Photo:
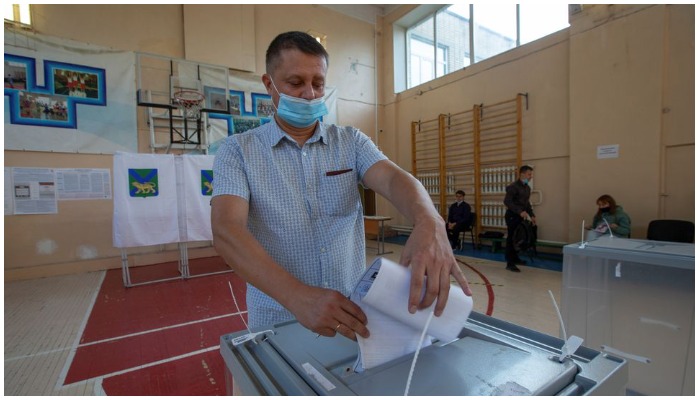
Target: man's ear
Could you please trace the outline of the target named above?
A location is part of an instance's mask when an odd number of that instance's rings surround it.
[[[261,80],[267,91],[270,96],[273,96],[273,93],[275,93],[274,89],[272,85],[272,79],[270,75],[266,73],[262,75]]]

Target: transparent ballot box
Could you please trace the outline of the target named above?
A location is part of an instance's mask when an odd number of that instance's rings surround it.
[[[626,358],[629,362],[628,394],[661,395],[694,395],[694,244],[631,239],[603,236],[595,240],[581,244],[565,245],[561,298],[562,312],[567,334],[584,338],[584,345]]]

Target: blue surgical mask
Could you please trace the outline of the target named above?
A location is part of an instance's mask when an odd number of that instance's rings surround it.
[[[523,184],[527,185],[529,183],[529,179],[522,179]]]
[[[320,118],[327,114],[328,111],[323,98],[308,100],[287,95],[279,92],[271,78],[273,87],[280,97],[278,106],[276,107],[277,115],[287,123],[297,128],[306,128],[311,126]]]

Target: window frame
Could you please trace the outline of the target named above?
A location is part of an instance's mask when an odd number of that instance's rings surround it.
[[[11,19],[4,18],[5,26],[9,26],[16,27],[29,30],[33,29],[32,21],[32,17],[31,4],[11,4],[13,11],[13,15]],[[23,7],[21,6],[26,6],[26,19],[29,22],[23,22]]]
[[[448,9],[453,4],[441,5],[420,5],[394,23],[394,54],[399,56],[403,55],[403,59],[394,59],[394,92],[399,93],[403,92],[459,70],[450,71],[449,56],[449,51],[445,52],[444,74],[438,76],[438,47],[450,48],[444,44],[441,44],[438,35],[438,21],[437,16]],[[432,40],[433,52],[433,79],[411,86],[411,37],[410,33],[415,28],[429,19],[433,19],[433,36]],[[475,25],[479,23],[478,16],[474,16],[474,4],[469,3],[469,36],[467,52],[469,56],[469,64],[461,68],[465,68],[497,56],[506,52],[522,46],[522,37],[521,4],[515,4],[515,46],[503,51],[482,59],[476,59],[475,40]],[[539,39],[556,32],[556,30],[537,38]],[[524,44],[532,43],[535,39]],[[429,39],[423,42],[430,43]]]

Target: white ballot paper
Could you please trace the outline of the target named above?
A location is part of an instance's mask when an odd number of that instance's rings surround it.
[[[432,336],[443,342],[450,342],[457,338],[473,307],[472,298],[464,294],[460,287],[451,285],[447,304],[441,316],[433,318],[427,331],[428,336],[419,344],[420,337],[429,315],[434,311],[435,302],[431,307],[418,311],[414,314],[409,313],[408,304],[411,270],[388,259],[377,258],[369,267],[351,295],[350,299],[360,306],[368,318],[367,328],[370,332],[370,337],[366,339],[358,335],[359,353],[354,370],[358,372],[380,365],[407,354],[414,353],[418,348],[432,344]]]

